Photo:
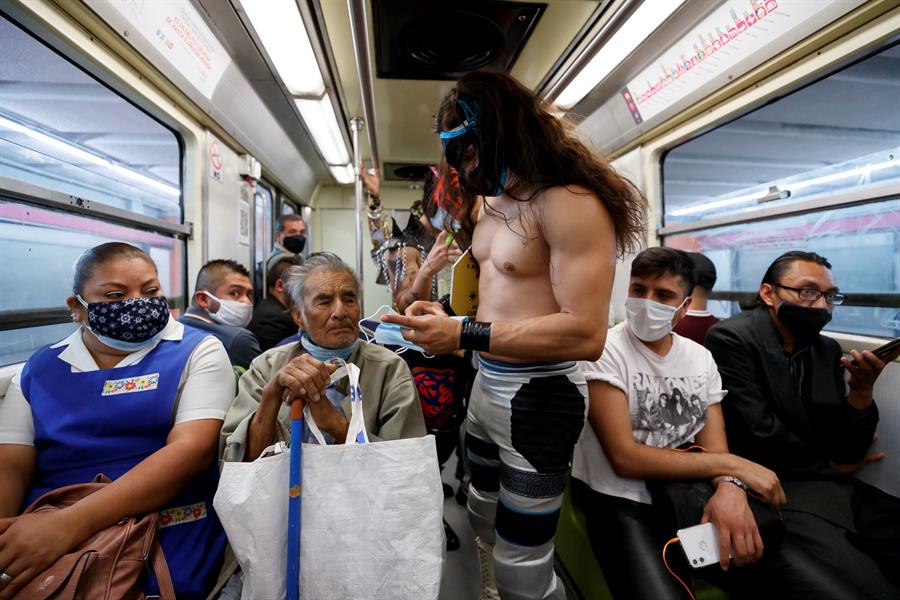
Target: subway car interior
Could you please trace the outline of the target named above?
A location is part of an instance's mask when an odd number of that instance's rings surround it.
[[[839,526],[840,543],[815,533],[816,553],[858,557],[846,578],[828,588],[842,598],[900,598],[900,352],[887,344],[900,337],[900,1],[873,0],[0,0],[0,598],[131,598],[137,595],[63,595],[94,583],[90,561],[62,565],[118,520],[159,510],[159,539],[177,593],[169,596],[150,549],[140,556],[157,574],[133,585],[160,598],[469,599],[745,598],[826,598],[815,586],[789,575],[804,495],[824,498],[822,524],[847,507],[852,523]],[[737,490],[756,542],[724,538],[711,498],[702,518],[720,528],[697,543],[730,569],[697,566],[687,522],[651,544],[643,557],[609,514],[658,508],[668,480],[703,480],[714,498]],[[278,481],[280,518],[246,539],[275,535],[277,566],[259,572],[241,537],[236,465],[258,465],[262,451],[299,457],[301,444],[277,446],[302,430],[304,458]],[[97,526],[39,553],[42,493],[91,480],[91,467],[113,478],[79,518]],[[371,459],[336,460],[326,475],[322,435],[358,448],[427,439],[416,452],[427,464],[359,467]],[[366,505],[316,493],[316,476],[344,482],[353,467],[379,492]],[[159,448],[128,469],[81,457],[125,453],[117,444],[146,446],[157,435]],[[684,315],[720,322],[696,343],[668,331]],[[671,340],[680,362],[641,389],[663,342]],[[380,524],[387,538],[364,552],[312,554],[372,534]],[[163,312],[153,336],[120,332],[104,319],[150,319]],[[101,274],[136,280],[149,264],[151,280],[114,292],[91,292]],[[783,542],[768,537],[753,501],[777,516]],[[719,453],[741,467],[679,467]],[[198,493],[211,476],[210,496],[176,501],[163,487]],[[196,366],[226,348],[226,375]],[[351,375],[346,402],[331,397],[339,374]],[[174,467],[176,452],[199,452],[196,468]],[[817,456],[812,484],[792,459]],[[167,410],[159,434],[132,430]],[[685,289],[660,296],[659,281],[678,276]],[[255,351],[242,363],[230,351],[248,337]],[[858,508],[875,496],[882,511],[867,521]],[[177,474],[164,486],[149,483],[154,467]],[[197,561],[192,588],[177,565]],[[153,398],[129,414],[122,405],[144,394]],[[221,520],[228,538],[196,526]],[[319,506],[333,516],[312,536]],[[575,401],[575,425],[556,409]],[[189,527],[203,541],[171,540]],[[240,492],[267,494],[269,479]],[[88,396],[86,377],[100,382],[96,399]],[[269,317],[287,329],[261,334]],[[703,268],[712,278],[698,306]],[[811,491],[827,483],[844,496]],[[185,371],[167,379],[170,359]],[[569,159],[545,150],[555,140]],[[278,580],[271,597],[260,582]],[[640,334],[659,325],[663,338]],[[622,442],[612,423],[629,427]],[[706,452],[663,452],[689,446]]]

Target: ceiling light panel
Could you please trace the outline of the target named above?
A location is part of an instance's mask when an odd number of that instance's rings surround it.
[[[671,15],[683,4],[685,0],[644,0],[638,8],[601,48],[597,53],[559,95],[555,101],[556,106],[565,109],[571,109],[602,81]]]
[[[344,165],[350,162],[349,154],[329,95],[325,94],[321,99],[315,99],[295,98],[296,105],[315,143],[326,162],[330,165]]]
[[[258,37],[281,79],[292,96],[321,96],[325,90],[324,82],[306,29],[295,0],[241,0],[241,5],[246,13]]]
[[[349,184],[354,182],[356,173],[352,165],[349,163],[343,166],[333,165],[329,167],[333,175],[338,182],[342,184]]]

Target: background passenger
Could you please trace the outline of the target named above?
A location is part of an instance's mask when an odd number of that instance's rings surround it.
[[[265,260],[256,264],[254,279],[254,288],[256,292],[256,302],[260,302],[263,298],[268,296],[268,290],[271,286],[271,282],[266,272],[266,279],[263,278],[264,264],[269,268],[278,260],[274,257],[281,255],[293,256],[296,264],[303,264],[303,251],[306,246],[306,225],[299,214],[293,213],[280,216],[275,224],[276,230],[272,252],[267,255]]]
[[[265,351],[273,347],[285,338],[297,332],[297,327],[290,313],[290,300],[285,290],[282,277],[285,271],[291,267],[302,263],[299,258],[291,254],[280,253],[269,258],[267,275],[268,291],[266,297],[258,301],[254,309],[252,318],[248,328],[258,340],[261,350]]]
[[[704,508],[703,522],[711,521],[718,530],[722,570],[729,568],[729,550],[734,547],[732,564],[739,566],[754,562],[763,556],[763,544],[745,492],[734,478],[768,501],[784,503],[784,493],[775,474],[768,469],[729,453],[720,403],[726,394],[711,354],[701,345],[671,332],[687,311],[693,299],[688,294],[693,287],[693,263],[684,251],[659,246],[642,251],[633,261],[626,305],[627,319],[609,331],[603,354],[599,361],[582,363],[590,391],[589,426],[585,428],[574,453],[572,476],[588,485],[585,505],[587,534],[614,598],[660,600],[683,598],[684,590],[660,560],[660,550],[673,533],[653,504],[644,480],[677,480],[710,479],[717,489]],[[676,452],[669,450],[691,442],[701,445],[709,452]]]
[[[431,220],[425,215],[429,213],[436,214],[437,195],[449,202],[450,196],[439,183],[436,170],[431,168],[425,178],[421,203],[425,205],[424,214],[417,221],[411,209],[410,222],[401,235],[399,247],[392,250],[383,250],[383,267],[392,296],[393,308],[402,313],[413,301],[424,299],[437,301],[435,277],[460,257],[460,247],[445,227],[444,219]],[[435,436],[438,461],[441,469],[459,446],[461,424],[465,418],[465,402],[474,374],[470,353],[458,351],[444,355],[426,357],[420,351],[406,351],[401,356],[412,371],[428,432]],[[380,188],[379,176],[368,173],[361,164],[360,172],[370,195],[377,195]],[[444,519],[447,551],[459,549],[459,538]],[[462,483],[464,462],[459,450],[456,476]],[[464,505],[466,493],[461,482],[457,492],[457,501]],[[445,482],[443,488],[445,499],[453,495],[453,488]],[[449,294],[440,301],[449,308]],[[461,195],[456,185],[455,195],[457,199]],[[471,239],[470,233],[463,239]]]
[[[329,386],[329,378],[335,367],[324,362],[337,356],[359,367],[365,425],[371,441],[392,440],[424,436],[426,431],[413,379],[404,361],[390,350],[359,340],[360,305],[358,301],[360,284],[355,272],[336,255],[329,253],[316,253],[309,256],[303,266],[292,267],[285,275],[287,292],[291,295],[294,314],[303,325],[302,341],[271,349],[258,357],[239,381],[239,393],[227,416],[222,432],[225,461],[253,461],[269,446],[279,441],[290,441],[290,402],[297,398],[305,402],[329,443],[344,443],[351,413],[347,378]],[[230,553],[220,582],[233,574],[238,564]],[[304,442],[311,440],[308,426],[304,419]]]
[[[33,354],[0,403],[0,517],[15,517],[0,520],[0,570],[13,578],[5,587],[0,583],[0,597],[9,598],[16,590],[96,532],[127,516],[162,511],[158,536],[179,599],[203,599],[213,586],[225,546],[225,536],[211,504],[219,476],[215,460],[219,431],[234,390],[232,369],[221,341],[198,330],[184,327],[170,316],[154,262],[141,250],[124,243],[110,242],[86,251],[76,264],[73,291],[66,301],[78,329],[72,335]],[[98,472],[109,476],[113,483],[63,510],[16,516],[43,493],[67,485],[91,481]],[[154,577],[145,586],[144,593],[157,593]]]
[[[299,214],[289,214],[280,216],[276,223],[276,229],[275,240],[273,246],[273,252],[285,252],[297,255],[301,254],[306,246],[306,225]]]
[[[254,358],[261,352],[258,342],[253,334],[247,329],[253,314],[253,291],[248,270],[233,260],[213,260],[204,265],[199,271],[190,306],[179,321],[183,324],[206,331],[217,337],[224,345],[232,365],[246,369]]]
[[[773,564],[766,577],[778,582],[785,596],[820,598],[900,598],[900,500],[852,477],[855,471],[883,454],[868,454],[878,420],[878,410],[873,398],[873,384],[886,364],[870,352],[851,351],[851,357],[843,357],[839,343],[819,333],[830,320],[835,306],[844,302],[826,259],[815,253],[794,251],[783,254],[770,265],[759,288],[759,306],[711,327],[705,343],[716,360],[729,395],[723,409],[733,452],[773,469],[781,478],[789,501],[782,510],[788,534],[782,547],[802,557],[794,562]],[[829,577],[809,577],[807,564],[820,569]]]
[[[702,345],[708,329],[719,322],[718,318],[712,315],[708,310],[709,297],[716,282],[717,276],[714,264],[703,254],[693,252],[688,254],[694,267],[693,274],[695,284],[690,294],[691,300],[686,315],[674,326],[674,332],[695,342]]]

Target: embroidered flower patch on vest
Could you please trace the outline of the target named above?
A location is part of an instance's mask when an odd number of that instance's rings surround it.
[[[103,387],[102,396],[107,396],[137,392],[153,390],[158,387],[159,377],[159,373],[153,373],[139,376],[126,378],[115,380],[106,380]]]
[[[206,502],[199,502],[199,503],[165,509],[159,512],[159,529],[171,526],[194,521],[206,518],[207,514]]]

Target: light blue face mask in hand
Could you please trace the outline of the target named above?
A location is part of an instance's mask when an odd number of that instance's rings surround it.
[[[416,344],[405,339],[402,335],[403,327],[394,323],[390,323],[380,322],[374,332],[374,342],[380,345],[393,346],[401,347],[397,352],[399,354],[409,349],[422,353],[426,357],[433,357],[428,352]],[[365,331],[362,325],[362,321],[375,319],[384,308],[386,310],[385,314],[399,314],[390,307],[386,305],[382,305],[369,317],[360,321],[361,330]],[[452,317],[458,319],[465,319],[465,317]],[[373,340],[367,337],[367,341],[372,342]]]

